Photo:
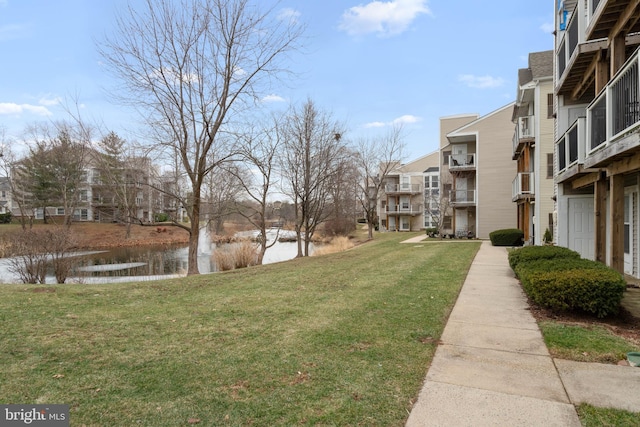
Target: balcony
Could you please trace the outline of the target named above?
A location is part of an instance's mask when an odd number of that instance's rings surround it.
[[[607,85],[601,93],[587,108],[587,124],[588,134],[584,143],[586,152],[585,167],[603,167],[620,156],[637,151],[640,146],[640,139],[637,132],[640,127],[640,98],[639,51],[637,50],[625,65]]]
[[[386,207],[385,212],[387,215],[396,216],[406,215],[415,216],[423,214],[424,210],[422,204],[411,204],[407,205],[402,203],[401,205],[389,206]]]
[[[385,187],[385,193],[389,195],[398,194],[422,194],[422,184],[413,184],[403,183],[401,184],[387,184]]]
[[[452,190],[449,196],[449,200],[452,207],[475,206],[476,202],[476,190]]]
[[[610,33],[613,26],[616,25],[620,28],[624,28],[626,33],[629,34],[640,31],[640,9],[636,3],[632,8],[630,2],[621,0],[587,0],[588,8],[588,26],[585,32],[589,40],[607,37]]]
[[[586,134],[586,123],[587,121],[585,117],[579,117],[569,128],[556,142],[555,147],[555,156],[557,160],[558,170],[558,182],[561,182],[573,176],[581,171],[579,165],[583,165],[585,160],[587,135]]]
[[[516,201],[524,199],[533,199],[535,195],[535,174],[532,172],[522,172],[517,174],[516,178],[512,181],[512,201]]]
[[[470,154],[452,154],[449,158],[449,168],[450,172],[459,171],[471,171],[476,169],[475,163],[475,153]]]
[[[524,116],[518,118],[514,131],[513,142],[513,160],[517,159],[517,158],[524,147],[525,143],[535,141],[535,116]]]

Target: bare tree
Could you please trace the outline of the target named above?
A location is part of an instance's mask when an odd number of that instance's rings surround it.
[[[440,188],[432,188],[430,189],[425,189],[425,215],[431,217],[432,221],[436,223],[437,233],[440,238],[444,237],[444,226],[445,218],[451,215],[451,202],[448,194],[443,191],[441,193]],[[441,176],[440,187],[445,188],[451,185],[451,175]]]
[[[86,195],[86,179],[85,166],[86,154],[89,141],[82,130],[78,129],[66,122],[60,122],[51,127],[47,125],[33,126],[29,130],[32,140],[36,142],[30,147],[28,155],[15,165],[17,172],[16,187],[18,187],[18,197],[32,200],[32,206],[42,209],[44,222],[47,223],[47,207],[62,207],[64,214],[64,225],[70,226],[77,208],[82,200]]]
[[[368,227],[368,238],[373,240],[373,232],[377,218],[377,205],[379,196],[388,174],[402,162],[403,158],[404,145],[401,127],[394,127],[386,136],[371,140],[362,139],[358,141],[356,150],[358,166],[360,171],[359,190],[359,199]]]
[[[215,234],[220,235],[224,232],[224,221],[232,214],[236,212],[236,204],[239,194],[242,193],[242,183],[238,176],[241,176],[236,163],[229,162],[222,167],[214,169],[207,177],[206,182],[207,205],[206,214],[210,226]]]
[[[319,110],[310,99],[301,108],[292,112],[284,128],[284,153],[281,160],[282,175],[288,182],[285,191],[292,199],[295,207],[296,217],[295,229],[298,239],[298,256],[309,256],[309,248],[311,240],[317,228],[331,213],[326,207],[330,199],[330,185],[337,170],[338,160],[343,152],[341,138],[344,132],[343,125],[332,119],[330,115]],[[302,240],[304,240],[304,254],[302,250]]]
[[[273,187],[277,184],[276,171],[276,157],[282,143],[280,139],[282,135],[278,130],[276,122],[274,127],[261,129],[247,133],[241,137],[242,141],[239,161],[242,167],[235,167],[229,172],[235,175],[243,190],[244,195],[248,198],[248,203],[238,202],[239,206],[238,212],[258,231],[258,241],[259,245],[257,261],[258,265],[262,264],[266,250],[277,242],[277,235],[272,242],[268,242],[267,225],[267,217],[270,213],[269,201],[268,197]]]
[[[188,179],[191,194],[184,201],[190,225],[179,224],[190,232],[188,274],[198,274],[197,257],[202,189],[206,177],[215,168],[228,159],[231,153],[222,136],[230,126],[230,120],[248,108],[259,96],[264,84],[284,71],[279,62],[296,47],[302,28],[295,19],[281,20],[271,9],[264,12],[247,0],[146,0],[143,11],[131,8],[117,19],[117,31],[114,37],[106,40],[101,48],[101,52],[108,66],[123,83],[124,89],[121,98],[142,109],[160,149],[164,147],[169,155],[175,155],[180,161],[180,168]]]
[[[17,206],[19,214],[19,219],[23,232],[31,228],[33,224],[34,215],[31,197],[19,184],[22,182],[20,178],[21,175],[26,175],[22,169],[16,154],[11,148],[15,146],[15,142],[6,136],[4,128],[0,129],[0,171],[6,176],[11,197],[11,207]]]
[[[93,197],[100,209],[100,215],[108,216],[113,221],[119,221],[126,225],[125,238],[130,238],[132,222],[142,222],[143,218],[139,216],[140,202],[143,198],[143,187],[147,187],[149,183],[150,167],[150,160],[143,156],[136,155],[126,141],[118,136],[115,132],[110,132],[98,142],[99,152],[92,151],[91,159],[96,174],[92,181],[94,192]]]

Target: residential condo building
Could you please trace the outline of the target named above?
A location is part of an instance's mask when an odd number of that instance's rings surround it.
[[[514,103],[510,103],[486,115],[469,114],[444,117],[440,119],[440,186],[443,196],[448,198],[448,214],[445,218],[442,233],[463,237],[475,237],[488,240],[490,232],[498,229],[513,228],[517,226],[517,207],[512,201],[512,187],[511,180],[516,174],[516,166],[512,159],[513,129],[512,118]]]
[[[517,206],[517,227],[524,232],[524,241],[530,244],[540,245],[544,243],[543,237],[547,229],[552,237],[554,230],[554,179],[554,104],[553,81],[553,50],[531,53],[528,58],[528,67],[518,70],[518,81],[516,101],[514,106],[512,119],[515,126],[513,137],[513,158],[517,165],[516,175],[512,183],[512,200]]]
[[[405,164],[399,164],[390,171],[385,178],[381,193],[378,198],[378,207],[379,229],[386,231],[415,231],[437,227],[437,203],[439,192],[439,154],[437,151]]]
[[[603,262],[620,272],[638,277],[640,272],[639,240],[640,232],[640,51],[640,3],[636,1],[604,0],[555,1],[555,48],[556,138],[556,151],[557,216],[556,239],[559,244],[580,252],[582,256]]]

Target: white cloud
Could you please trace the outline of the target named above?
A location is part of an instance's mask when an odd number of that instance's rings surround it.
[[[282,20],[283,21],[287,21],[293,23],[297,23],[299,18],[301,15],[301,13],[291,8],[283,8],[278,15],[278,19]]]
[[[282,97],[274,94],[270,94],[262,98],[262,102],[268,103],[275,102],[285,102],[286,100]]]
[[[366,128],[378,128],[387,126],[387,123],[381,122],[369,122],[371,123],[367,123],[363,126]]]
[[[343,13],[339,28],[351,35],[362,35],[372,33],[376,33],[381,36],[391,36],[399,34],[405,31],[416,18],[421,14],[431,14],[430,10],[427,6],[427,0],[404,0],[380,1],[376,0],[364,5],[354,6]]]
[[[400,117],[393,120],[393,124],[397,125],[408,124],[413,124],[418,122],[421,121],[421,118],[411,115],[404,115]]]
[[[46,107],[42,106],[27,104],[4,103],[0,103],[0,115],[19,115],[24,113],[28,113],[43,116],[51,116],[52,114]]]
[[[419,117],[411,115],[404,115],[395,119],[390,122],[383,122],[377,121],[364,124],[364,128],[378,128],[409,124],[414,124],[420,122],[422,119]]]
[[[490,75],[482,76],[477,76],[468,74],[458,76],[458,80],[466,85],[471,88],[484,89],[496,88],[501,86],[504,84],[504,80],[502,78],[489,76]]]
[[[44,96],[43,96],[39,99],[38,103],[43,106],[54,106],[59,104],[62,102],[62,98],[58,96],[46,95]]]

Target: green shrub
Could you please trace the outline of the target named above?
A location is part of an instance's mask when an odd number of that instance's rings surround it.
[[[170,218],[168,214],[164,213],[156,213],[155,215],[154,213],[154,218],[155,222],[166,222],[170,220]]]
[[[426,228],[425,233],[426,231],[427,236],[432,237],[436,237],[438,233],[438,229],[436,228]]]
[[[580,254],[577,252],[567,248],[558,246],[527,246],[509,252],[508,257],[509,263],[512,269],[517,273],[516,268],[519,263],[524,262],[528,262],[540,259],[561,259],[565,258],[580,259]]]
[[[524,231],[517,229],[503,229],[501,230],[496,230],[490,233],[489,236],[493,246],[523,246]]]
[[[524,290],[534,303],[557,311],[583,311],[601,317],[617,313],[626,287],[626,282],[621,274],[601,263],[584,259],[562,258],[554,259],[539,259],[534,261],[517,263],[516,273],[520,279]]]
[[[12,219],[12,214],[11,212],[7,212],[5,213],[0,213],[0,223],[11,223]]]

